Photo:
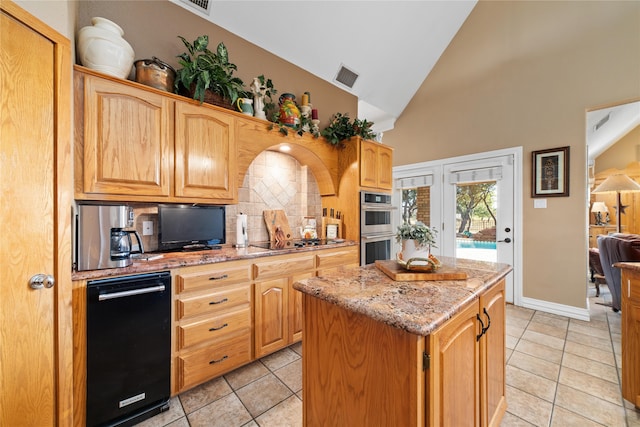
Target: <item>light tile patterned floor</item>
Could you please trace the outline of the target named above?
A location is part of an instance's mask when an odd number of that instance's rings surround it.
[[[591,322],[586,322],[509,305],[507,309],[507,393],[508,411],[501,425],[507,427],[526,426],[562,427],[577,426],[640,427],[640,412],[621,398],[620,383],[621,348],[620,341],[620,314],[596,303],[610,301],[608,289],[603,286],[601,298],[590,297]],[[137,425],[141,427],[215,427],[252,426],[269,427],[302,426],[302,413],[301,344],[296,344],[171,399],[171,410]],[[594,288],[590,287],[590,295],[595,295]]]

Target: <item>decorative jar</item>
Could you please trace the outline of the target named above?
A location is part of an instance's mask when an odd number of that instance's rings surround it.
[[[295,102],[295,95],[289,93],[285,93],[280,96],[279,101],[280,107],[279,122],[284,125],[291,127],[297,126],[300,122],[300,111],[297,106]]]
[[[135,53],[133,49],[127,41],[123,38],[124,32],[120,26],[113,22],[107,19],[99,17],[93,17],[91,20],[92,25],[81,28],[78,33],[77,40],[77,50],[80,61],[82,65],[100,72],[113,76],[125,79],[129,76],[133,65]]]

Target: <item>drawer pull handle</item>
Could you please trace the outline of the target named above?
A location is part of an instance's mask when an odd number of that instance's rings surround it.
[[[222,357],[223,358],[217,360],[213,360],[209,362],[210,365],[213,364],[221,362],[227,359],[229,357],[226,355]]]
[[[228,324],[226,323],[221,326],[219,327],[213,327],[208,330],[210,331],[216,331],[224,328],[228,326]]]
[[[208,279],[210,280],[219,280],[228,278],[228,275],[226,274],[224,274],[220,276],[213,276]]]
[[[212,301],[208,304],[210,305],[214,305],[223,303],[228,301],[228,298],[223,298],[222,300],[216,301]]]

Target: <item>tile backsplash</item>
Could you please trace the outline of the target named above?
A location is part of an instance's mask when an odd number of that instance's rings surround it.
[[[294,237],[300,237],[298,229],[302,226],[304,217],[315,217],[318,224],[321,224],[321,198],[316,180],[307,166],[303,166],[294,157],[275,151],[265,151],[256,157],[250,166],[238,191],[238,205],[226,205],[226,244],[236,244],[236,215],[240,213],[248,214],[247,223],[249,242],[269,241],[269,236],[263,217],[263,210],[281,209],[285,211]],[[141,236],[146,251],[153,251],[158,249],[158,219],[156,206],[134,206],[135,220],[135,228]],[[144,221],[151,221],[153,225],[153,234],[144,236],[142,232]]]

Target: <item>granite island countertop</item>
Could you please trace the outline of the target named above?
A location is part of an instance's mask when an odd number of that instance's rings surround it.
[[[180,252],[156,252],[144,253],[151,259],[134,259],[132,265],[127,267],[95,270],[77,271],[72,271],[72,280],[89,280],[129,274],[137,274],[185,267],[246,259],[250,259],[314,251],[318,251],[342,247],[357,246],[357,242],[349,240],[342,241],[316,246],[295,247],[291,245],[281,249],[270,249],[254,245],[266,242],[257,242],[246,247],[238,248],[228,244],[221,245],[220,249]]]
[[[413,281],[394,281],[372,264],[367,266],[302,280],[293,284],[294,288],[304,293],[355,312],[362,314],[389,325],[417,335],[427,336],[471,302],[479,298],[482,293],[508,274],[512,269],[510,265],[445,257],[438,257],[443,264],[467,273],[467,280]]]

